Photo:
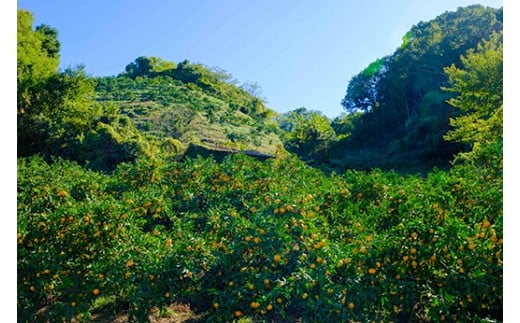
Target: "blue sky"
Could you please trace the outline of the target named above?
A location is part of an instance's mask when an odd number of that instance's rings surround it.
[[[259,1],[221,0],[160,1],[110,0],[71,1],[67,0],[18,0],[18,8],[28,9],[35,17],[35,24],[45,23],[57,29],[61,45],[61,68],[84,63],[89,74],[96,76],[116,75],[124,70],[125,66],[139,56],[157,56],[170,61],[179,62],[185,59],[212,67],[216,66],[230,72],[239,82],[257,82],[270,108],[283,113],[303,106],[319,111],[332,118],[343,112],[340,104],[350,79],[377,58],[390,54],[400,45],[402,36],[415,24],[422,20],[430,20],[446,11],[477,3],[496,8],[503,6],[502,0],[401,0],[397,1],[379,0],[360,1],[348,0],[263,0]]]

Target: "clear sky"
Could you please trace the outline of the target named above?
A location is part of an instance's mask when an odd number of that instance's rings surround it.
[[[157,56],[170,61],[179,62],[185,59],[212,67],[216,66],[230,72],[239,82],[257,82],[270,108],[283,113],[303,106],[309,109],[319,110],[331,118],[342,112],[340,101],[344,97],[348,81],[377,58],[390,54],[400,45],[402,36],[416,23],[432,19],[446,11],[477,3],[496,8],[503,6],[502,0],[364,0],[263,0],[255,1],[233,0],[191,0],[187,1],[169,0],[96,0],[82,1],[60,0],[18,0],[18,8],[28,9],[35,17],[35,24],[45,23],[57,29],[61,46],[61,68],[84,63],[88,73],[95,76],[116,75],[124,70],[125,66],[139,56]]]

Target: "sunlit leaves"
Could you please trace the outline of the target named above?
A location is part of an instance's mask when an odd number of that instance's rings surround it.
[[[502,138],[503,90],[503,48],[502,33],[492,35],[490,40],[484,42],[478,46],[476,51],[470,50],[461,59],[463,67],[459,68],[453,65],[445,69],[450,81],[450,86],[445,90],[459,94],[448,101],[453,106],[463,111],[461,116],[450,119],[450,123],[455,129],[449,131],[445,138],[451,140],[473,145],[484,145],[489,144]]]
[[[165,306],[173,301],[188,302],[206,313],[208,320],[229,321],[238,315],[263,320],[280,320],[290,315],[319,320],[412,320],[467,319],[499,317],[501,309],[502,250],[501,176],[495,169],[458,166],[448,172],[434,171],[426,178],[374,171],[370,173],[355,172],[329,177],[293,158],[277,159],[260,162],[244,156],[231,156],[218,163],[211,159],[188,159],[183,162],[163,163],[159,160],[139,159],[131,164],[122,164],[109,176],[88,171],[63,160],[50,165],[38,158],[19,160],[18,233],[19,309],[27,319],[44,306],[52,307],[51,318],[71,317],[91,309],[100,298],[114,298],[128,305],[133,318],[144,317],[150,308]],[[428,312],[414,312],[417,303]],[[479,290],[473,288],[475,280],[479,282]]]

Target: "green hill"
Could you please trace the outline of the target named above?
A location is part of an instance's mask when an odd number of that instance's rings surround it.
[[[128,65],[125,72],[116,77],[99,78],[96,88],[96,100],[104,104],[113,104],[119,109],[119,113],[130,117],[138,129],[152,140],[162,143],[177,143],[176,149],[179,153],[186,151],[191,144],[212,151],[248,151],[263,154],[272,154],[283,145],[277,133],[278,127],[272,118],[276,113],[267,108],[261,100],[229,80],[231,76],[220,70],[212,70],[200,64],[190,64],[187,60],[177,65],[157,58],[139,57],[135,62]],[[163,66],[170,66],[166,70]]]
[[[503,26],[503,10],[474,5],[467,7],[462,7],[453,12],[447,12],[429,21],[423,21],[412,27],[404,37],[402,45],[392,54],[376,60],[364,70],[350,80],[342,104],[348,114],[338,118],[333,122],[336,133],[344,137],[329,153],[332,159],[341,160],[344,168],[370,169],[374,167],[389,168],[398,168],[447,166],[455,154],[472,149],[471,145],[445,140],[444,136],[451,128],[450,119],[460,115],[460,110],[447,102],[457,94],[446,90],[451,85],[445,68],[453,65],[460,69],[463,65],[461,58],[469,50],[476,50],[479,44],[493,37],[493,33],[501,33]]]

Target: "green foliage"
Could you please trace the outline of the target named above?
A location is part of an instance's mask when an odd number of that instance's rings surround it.
[[[325,116],[318,111],[308,110],[304,107],[288,112],[278,117],[277,120],[282,131],[282,136],[286,149],[297,154],[301,158],[306,161],[315,164],[323,162],[322,158],[326,158],[328,147],[336,138],[336,134],[331,125],[331,121]]]
[[[343,135],[349,138],[337,149],[331,158],[344,159],[346,166],[355,166],[348,160],[353,156],[365,151],[378,159],[367,160],[367,163],[379,167],[394,167],[413,166],[408,163],[444,166],[459,152],[465,149],[463,145],[457,142],[445,142],[443,137],[450,128],[450,118],[457,117],[458,111],[445,101],[452,98],[451,93],[442,92],[441,88],[448,85],[448,77],[444,72],[444,67],[452,65],[458,69],[463,64],[460,57],[468,50],[474,48],[484,39],[489,39],[492,34],[502,30],[502,9],[494,9],[476,5],[460,8],[454,12],[447,12],[428,22],[421,22],[412,28],[403,39],[403,45],[390,56],[384,58],[384,63],[380,66],[378,60],[350,80],[345,97],[342,103],[348,113],[357,112],[364,112],[351,132]]]
[[[331,125],[334,130],[338,135],[338,141],[347,138],[354,130],[357,121],[361,118],[362,114],[361,112],[356,112],[358,113],[353,113],[349,114],[343,113],[337,117],[332,120]]]
[[[47,25],[43,24],[36,27],[35,32],[43,34],[43,38],[41,46],[43,50],[47,51],[47,56],[55,58],[59,57],[60,44],[58,40],[58,35],[57,30]]]
[[[132,161],[139,156],[150,156],[153,150],[150,146],[150,143],[146,141],[141,134],[134,126],[130,119],[125,116],[118,116],[110,118],[104,118],[88,131],[70,140],[61,155],[86,165],[89,168],[96,170],[110,171],[114,170],[119,163]]]
[[[77,161],[97,170],[113,170],[119,162],[134,160],[137,155],[148,153],[152,150],[135,128],[128,118],[118,116],[118,106],[105,102],[101,104],[93,99],[96,81],[87,75],[82,66],[62,72],[58,72],[59,54],[60,45],[57,39],[57,31],[46,25],[42,25],[33,30],[32,25],[33,17],[28,11],[18,10],[18,104],[17,133],[18,156],[26,156],[40,154],[50,158],[50,156],[60,156]],[[169,65],[159,60],[154,60],[154,67]]]
[[[450,125],[455,128],[446,134],[445,139],[471,145],[473,149],[472,154],[476,154],[478,149],[482,146],[488,145],[502,139],[503,134],[503,46],[502,33],[492,35],[490,40],[478,45],[477,50],[470,49],[465,56],[461,57],[463,68],[461,69],[453,65],[445,69],[451,86],[444,89],[459,95],[447,101],[450,105],[461,110],[462,114],[450,120]]]
[[[412,40],[413,34],[411,31],[408,31],[402,38],[402,43],[400,48],[402,49],[406,47],[410,42]]]
[[[96,90],[97,101],[114,104],[120,107],[120,112],[130,117],[140,131],[151,136],[159,142],[168,137],[178,140],[183,147],[187,147],[191,144],[203,145],[205,148],[217,150],[226,149],[231,146],[273,154],[282,141],[278,138],[276,125],[270,120],[274,112],[266,108],[260,99],[249,94],[245,88],[240,88],[235,85],[231,75],[224,71],[216,68],[210,69],[198,64],[193,64],[183,60],[177,67],[159,72],[150,72],[142,73],[134,79],[123,73],[118,77],[99,78]],[[143,58],[137,58],[137,62],[144,66],[148,64],[142,63]]]
[[[83,68],[69,69],[61,73],[57,70],[60,46],[56,31],[45,24],[32,30],[32,16],[28,11],[18,10],[18,156],[41,154],[47,157],[58,156],[77,161],[93,169],[111,171],[121,162],[134,160],[137,156],[158,153],[172,157],[183,153],[190,144],[195,143],[216,150],[229,149],[230,145],[271,154],[281,145],[276,126],[270,119],[276,114],[264,106],[263,100],[252,95],[254,87],[238,87],[230,74],[218,68],[210,69],[200,64],[190,64],[187,60],[177,64],[155,57],[139,57],[126,67],[126,71],[118,76],[95,79],[87,76]]]
[[[179,155],[183,150],[183,148],[182,143],[178,140],[171,137],[167,137],[161,144],[161,149],[163,152],[165,154],[173,156]]]
[[[17,14],[17,64],[18,98],[19,109],[25,107],[20,105],[24,95],[24,90],[31,85],[30,81],[36,82],[56,72],[58,67],[59,57],[57,50],[59,50],[59,43],[57,40],[57,32],[48,26],[43,25],[34,30],[32,25],[34,19],[30,12],[18,9]]]
[[[425,178],[374,171],[369,173],[350,171],[343,176],[327,176],[293,158],[272,159],[262,162],[240,155],[226,157],[220,164],[211,159],[187,159],[183,162],[163,162],[144,158],[130,164],[122,164],[110,175],[101,175],[60,159],[49,165],[39,158],[18,159],[18,314],[21,321],[89,318],[93,307],[101,298],[112,300],[134,320],[145,321],[152,307],[164,307],[173,302],[186,302],[203,314],[205,320],[220,321],[248,318],[258,321],[277,321],[302,319],[306,321],[441,321],[501,320],[502,306],[502,173],[499,159],[485,168],[457,166],[448,172],[433,171]]]
[[[41,153],[48,154],[59,153],[60,145],[69,138],[85,132],[90,126],[93,121],[101,115],[101,106],[89,98],[93,94],[94,84],[93,80],[88,78],[82,68],[74,70],[69,69],[62,73],[55,73],[26,89],[24,95],[25,105],[19,105],[18,118],[18,146],[20,155],[29,155],[35,153]]]
[[[135,61],[129,64],[125,68],[125,73],[121,74],[127,76],[134,79],[137,77],[147,77],[154,76],[163,72],[166,71],[172,70],[176,68],[176,64],[172,62],[169,62],[157,57],[146,57],[142,56],[135,59]]]
[[[375,74],[380,71],[383,66],[385,62],[385,58],[381,58],[369,64],[369,66],[362,71],[362,74],[368,77],[371,77]]]
[[[380,79],[381,75],[384,71],[384,59],[380,59],[370,65],[363,71],[357,75],[351,78],[349,82],[346,96],[343,99],[341,103],[348,113],[365,112],[369,112],[379,105],[377,95],[376,86]]]

